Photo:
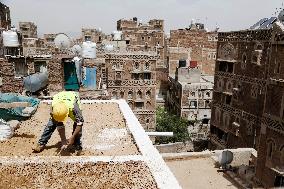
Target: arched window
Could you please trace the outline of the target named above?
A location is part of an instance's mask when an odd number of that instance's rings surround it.
[[[245,53],[242,55],[242,57],[241,68],[244,69],[246,68],[247,62],[247,57]]]
[[[122,90],[120,93],[120,98],[124,98],[124,92]]]
[[[208,92],[205,93],[207,98],[209,98],[211,96],[210,92],[206,91]]]
[[[224,82],[222,78],[219,78],[217,81],[217,89],[219,90],[223,90]]]
[[[270,139],[270,140],[267,141],[267,157],[270,159],[272,159],[274,150],[275,150],[275,142],[274,141]]]
[[[118,92],[114,91],[112,93],[112,99],[117,99],[117,93]]]
[[[230,115],[226,113],[223,113],[223,125],[227,128],[229,128],[230,124],[229,126],[230,122]]]
[[[148,62],[145,63],[145,68],[146,70],[150,70],[150,66]]]
[[[140,91],[137,92],[137,97],[138,99],[142,99],[142,92]]]
[[[129,105],[132,110],[133,108],[133,102],[128,102],[128,106]]]
[[[148,110],[151,109],[151,103],[149,101],[146,103],[146,107]]]
[[[139,69],[139,63],[137,62],[135,62],[135,66],[134,64],[135,69]]]
[[[215,119],[217,123],[220,123],[221,121],[221,110],[218,108],[216,108],[215,111]]]
[[[151,91],[149,89],[146,93],[146,98],[149,99],[151,98]]]
[[[150,119],[148,118],[146,118],[146,122],[145,120],[146,124],[148,124],[150,123]]]
[[[130,91],[128,93],[128,99],[132,99],[133,97],[133,93],[134,92]]]
[[[229,79],[226,84],[226,90],[230,92],[232,91],[233,87],[233,85],[231,81]]]

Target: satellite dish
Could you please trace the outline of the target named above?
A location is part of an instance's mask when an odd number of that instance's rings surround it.
[[[98,31],[98,32],[102,32],[102,30],[99,26]]]
[[[59,34],[55,37],[54,42],[55,42],[55,46],[60,49],[68,49],[70,47],[71,43],[70,38],[66,35],[62,33],[60,34]]]
[[[225,150],[219,155],[218,160],[219,164],[223,167],[221,168],[227,168],[227,164],[228,166],[233,160],[233,153],[231,151],[227,150],[225,152]]]
[[[73,53],[79,55],[77,54],[81,54],[82,50],[81,46],[79,45],[74,45],[71,49]]]

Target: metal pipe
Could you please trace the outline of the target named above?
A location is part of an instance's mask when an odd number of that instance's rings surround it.
[[[173,132],[147,132],[145,133],[149,136],[167,136],[172,137],[173,136]]]

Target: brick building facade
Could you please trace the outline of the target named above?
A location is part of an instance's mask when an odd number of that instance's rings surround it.
[[[139,121],[144,128],[149,131],[155,131],[155,124],[156,120],[155,116],[156,108],[156,101],[155,97],[156,91],[156,63],[158,58],[156,55],[152,55],[148,53],[138,52],[133,53],[105,54],[105,60],[107,71],[108,91],[113,99],[125,99],[128,103],[137,117]]]
[[[209,121],[211,116],[211,111],[210,104],[212,99],[213,83],[213,76],[207,76],[201,75],[200,71],[196,68],[191,69],[186,67],[177,68],[177,73],[175,78],[169,77],[170,86],[167,97],[167,107],[171,110],[177,115],[186,119],[190,121],[194,121],[196,120],[201,121],[205,119]]]
[[[284,27],[283,23],[276,22],[273,27],[271,41],[269,48],[268,65],[266,72],[266,87],[263,116],[261,123],[260,138],[256,171],[256,175],[258,179],[266,188],[275,187],[284,187],[284,115],[284,68],[283,64],[284,60]]]
[[[11,28],[10,10],[9,7],[8,7],[2,3],[0,1],[0,26],[1,30],[7,30]]]
[[[271,27],[264,29],[219,33],[218,40],[218,50],[216,63],[215,80],[212,109],[210,135],[211,147],[219,149],[230,148],[251,147],[257,149],[256,180],[266,188],[284,186],[284,146],[283,111],[284,107],[283,103],[284,89],[283,81],[284,69],[283,70],[284,52],[283,40],[284,32],[284,25],[278,20]]]
[[[82,41],[91,41],[97,43],[101,43],[107,36],[100,30],[96,29],[92,29],[82,28]]]
[[[22,34],[23,38],[37,38],[37,26],[32,22],[19,22],[19,29]]]
[[[159,97],[166,96],[167,84],[168,71],[166,63],[167,47],[164,31],[164,20],[154,19],[150,20],[147,24],[142,24],[135,18],[127,20],[123,19],[117,21],[117,29],[122,32],[122,40],[125,40],[127,45],[127,49],[131,51],[136,51],[155,52],[159,57],[156,64],[157,82],[157,86],[156,95],[158,100]]]
[[[207,139],[209,132],[209,125],[211,117],[211,108],[210,106],[212,98],[213,90],[213,85],[214,77],[212,76],[201,75],[201,71],[197,68],[179,67],[176,72],[175,77],[169,76],[169,89],[167,95],[166,101],[166,105],[167,109],[176,115],[190,121],[193,124],[189,124],[188,129],[190,135],[192,140],[196,141],[205,140],[209,140]]]
[[[267,30],[258,30],[256,31],[243,31],[237,32],[219,33],[218,40],[218,51],[216,63],[213,101],[212,105],[211,128],[211,142],[218,148],[230,148],[247,147],[258,148],[258,139],[260,128],[259,126],[262,115],[265,95],[265,73],[268,66],[267,60],[268,56],[267,50],[269,46],[269,41],[271,37],[271,31]]]
[[[133,110],[139,121],[146,130],[153,131],[155,130],[155,116],[156,102],[155,98],[156,90],[156,62],[158,58],[155,54],[151,54],[143,52],[118,52],[114,53],[100,53],[96,59],[83,59],[83,68],[96,68],[96,89],[89,90],[83,86],[80,86],[80,94],[82,98],[95,98],[95,95],[102,92],[102,85],[106,84],[107,90],[111,99],[125,99]],[[72,56],[61,54],[53,56],[48,65],[49,81],[49,91],[52,93],[64,90],[64,83],[66,82],[64,78],[64,66],[68,66],[63,62],[72,61]]]
[[[185,29],[171,30],[170,33],[170,37],[168,47],[168,58],[169,74],[174,75],[180,59],[184,59],[190,62],[190,61],[194,62],[204,75],[205,74],[210,75],[214,75],[215,64],[217,45],[217,32],[207,32],[202,26],[200,29],[198,24],[192,24],[189,28]]]

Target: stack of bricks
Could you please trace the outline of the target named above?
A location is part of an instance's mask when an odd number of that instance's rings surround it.
[[[57,92],[63,90],[64,82],[64,78],[62,60],[60,57],[53,57],[55,58],[51,59],[48,65],[49,80],[49,84],[48,87],[50,92]]]
[[[6,59],[0,59],[0,75],[2,79],[2,85],[0,85],[0,92],[11,92],[22,93],[23,89],[23,79],[21,78],[15,78],[15,68],[13,64],[13,63],[8,62],[8,60]]]

